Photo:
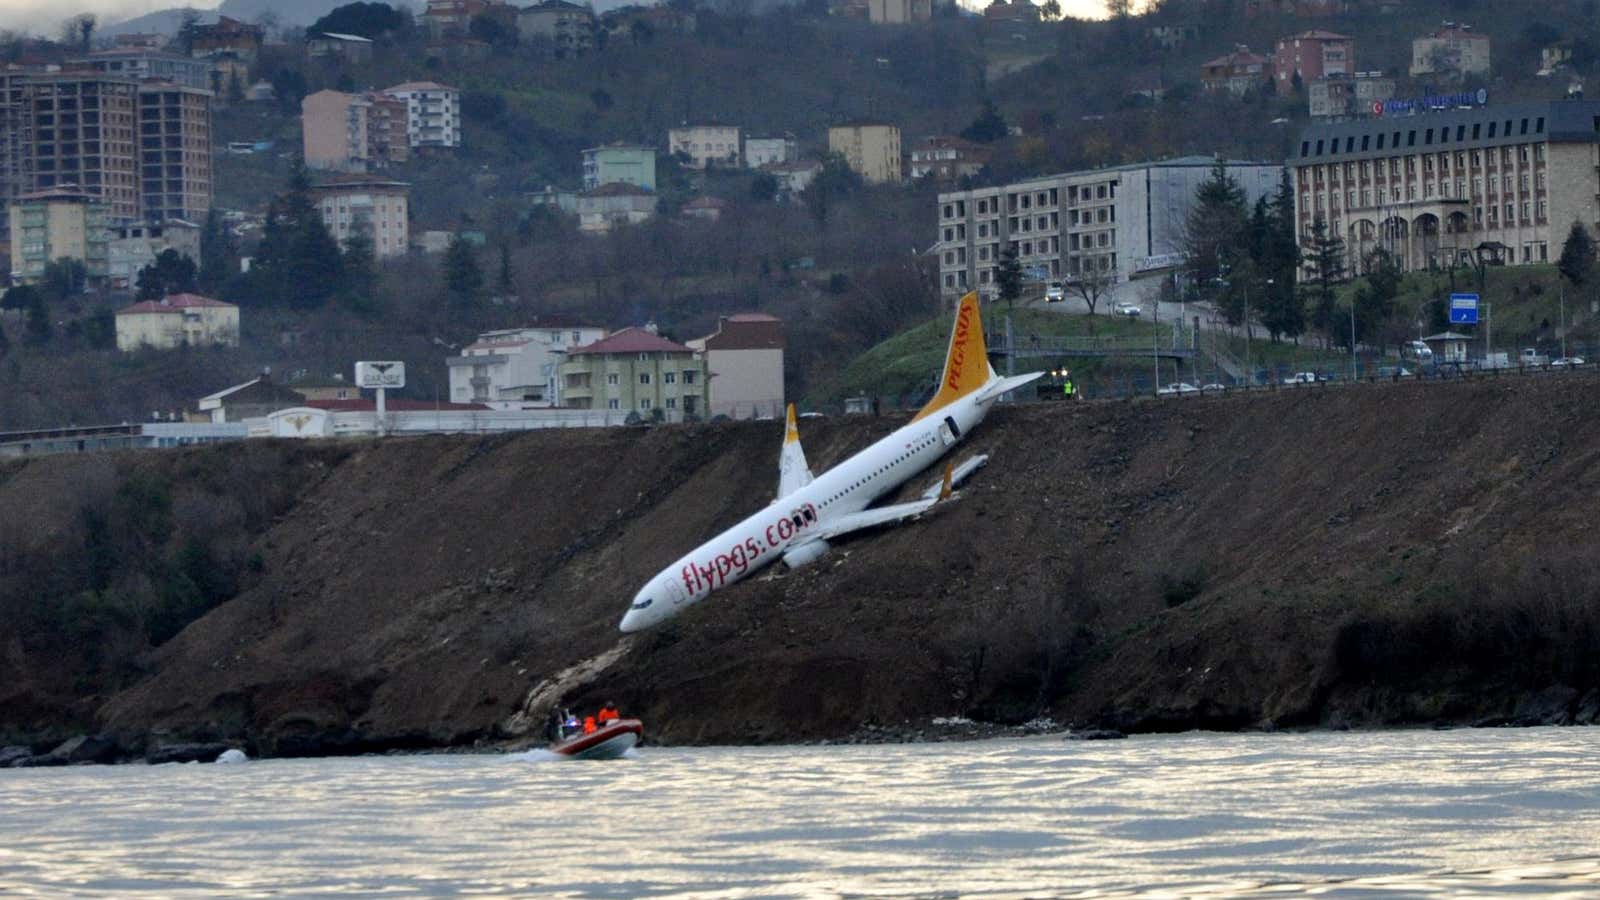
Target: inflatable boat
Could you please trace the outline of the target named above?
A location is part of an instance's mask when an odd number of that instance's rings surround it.
[[[616,719],[588,734],[578,733],[549,747],[551,752],[574,759],[618,759],[642,740],[642,723],[636,719]]]

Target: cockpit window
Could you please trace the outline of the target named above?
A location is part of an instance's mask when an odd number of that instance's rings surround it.
[[[647,598],[632,604],[631,609],[636,610],[641,610],[650,606],[653,602],[653,598]]]

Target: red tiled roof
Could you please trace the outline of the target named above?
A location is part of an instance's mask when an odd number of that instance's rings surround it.
[[[181,313],[182,309],[207,307],[216,308],[237,308],[232,304],[191,293],[182,293],[168,296],[160,300],[147,300],[136,303],[117,311],[117,315],[143,313]]]
[[[637,353],[652,352],[693,353],[690,348],[636,327],[626,328],[598,341],[571,351],[572,355],[615,353]]]

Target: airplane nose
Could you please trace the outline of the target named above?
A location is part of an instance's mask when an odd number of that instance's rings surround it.
[[[625,633],[635,632],[645,627],[645,623],[639,611],[631,609],[624,615],[619,625],[619,630]]]

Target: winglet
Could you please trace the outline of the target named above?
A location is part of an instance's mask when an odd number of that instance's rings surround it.
[[[937,501],[943,502],[950,498],[952,491],[953,470],[954,468],[953,463],[947,464]]]
[[[785,445],[799,442],[799,436],[795,406],[792,402],[787,405],[786,428],[785,437],[784,441]]]
[[[920,419],[982,388],[993,375],[988,359],[977,292],[970,292],[961,299],[957,309],[939,389],[932,399],[918,412],[913,421]]]

